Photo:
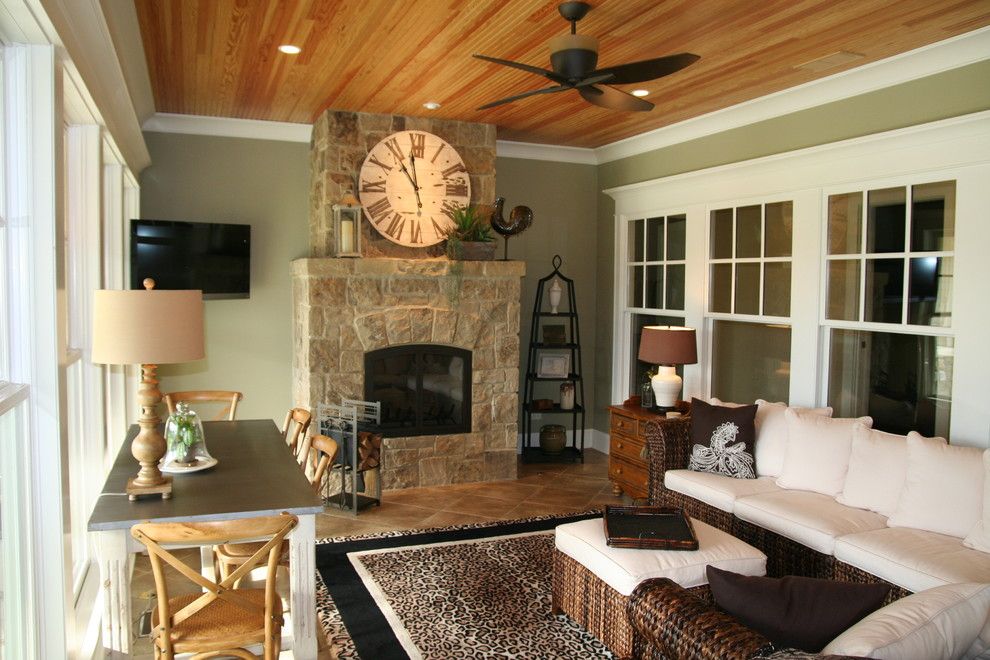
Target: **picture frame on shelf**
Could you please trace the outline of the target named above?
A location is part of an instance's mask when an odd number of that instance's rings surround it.
[[[546,345],[550,345],[561,346],[566,344],[566,335],[565,326],[562,324],[548,324],[542,326],[543,338],[543,343]]]
[[[539,366],[537,376],[543,378],[568,378],[570,371],[570,355],[566,354],[548,354],[540,356]]]

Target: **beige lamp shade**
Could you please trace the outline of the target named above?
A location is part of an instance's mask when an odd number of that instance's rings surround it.
[[[165,364],[196,360],[204,357],[204,334],[202,292],[198,290],[99,290],[95,291],[92,362],[107,364]]]
[[[638,358],[642,361],[657,365],[697,364],[696,336],[695,329],[691,328],[671,326],[646,326],[642,329]]]

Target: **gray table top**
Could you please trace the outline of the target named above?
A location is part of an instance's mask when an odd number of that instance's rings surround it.
[[[131,503],[124,492],[127,480],[136,474],[139,466],[130,453],[131,441],[138,432],[137,424],[131,427],[111,470],[88,523],[88,531],[127,529],[140,522],[209,521],[279,514],[284,511],[295,514],[310,514],[323,512],[323,501],[314,491],[274,423],[270,420],[204,422],[204,433],[210,454],[219,461],[215,467],[198,472],[173,475],[173,495],[168,501],[148,494]]]

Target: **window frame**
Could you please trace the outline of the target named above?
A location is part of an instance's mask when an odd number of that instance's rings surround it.
[[[691,211],[684,205],[678,207],[668,207],[650,210],[644,213],[626,214],[616,217],[615,234],[615,252],[614,277],[618,285],[615,289],[614,317],[619,322],[612,324],[618,335],[613,337],[612,361],[613,365],[612,399],[619,404],[639,391],[627,391],[635,369],[629,357],[634,345],[631,335],[634,315],[668,316],[682,319],[685,325],[689,324],[690,313],[691,243],[692,224]],[[658,309],[632,306],[628,304],[631,279],[628,275],[632,263],[643,265],[644,304],[646,299],[645,292],[645,266],[663,264],[664,270],[663,300],[666,304],[666,264],[684,265],[685,272],[684,295],[684,309]],[[668,252],[667,240],[668,232],[666,219],[671,216],[683,216],[685,220],[685,258],[681,260],[667,260]],[[647,222],[650,218],[665,218],[664,227],[664,260],[646,261],[647,252],[646,248]],[[630,225],[638,220],[643,220],[644,244],[644,261],[630,261],[628,246]]]
[[[834,330],[845,330],[918,336],[944,337],[952,339],[954,353],[958,348],[956,318],[957,296],[954,288],[951,304],[950,324],[946,326],[921,325],[906,323],[909,316],[909,266],[911,258],[947,256],[957,262],[958,233],[960,222],[958,198],[960,194],[960,172],[954,169],[942,169],[890,177],[854,180],[844,184],[822,187],[821,192],[821,209],[820,290],[818,315],[819,333],[819,405],[828,405],[832,358],[832,334]],[[905,248],[909,248],[911,239],[911,192],[915,186],[947,181],[955,182],[956,205],[954,223],[954,250],[918,252],[907,249],[901,252],[881,253],[867,252],[868,197],[870,191],[904,187],[906,194],[905,227]],[[828,268],[831,261],[856,259],[859,263],[859,303],[857,312],[860,319],[865,319],[866,293],[866,264],[872,258],[901,258],[905,265],[903,288],[903,306],[900,323],[828,319]],[[862,251],[851,254],[829,254],[828,247],[829,215],[829,197],[856,192],[863,194],[860,234]],[[952,401],[957,397],[954,354],[953,363]],[[950,434],[953,427],[954,411],[950,411],[949,419]]]

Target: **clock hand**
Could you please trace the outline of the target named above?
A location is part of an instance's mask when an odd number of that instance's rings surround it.
[[[421,215],[422,204],[419,193],[420,188],[418,185],[418,179],[416,167],[416,162],[414,153],[410,153],[410,161],[412,172],[412,178],[416,195],[418,208],[417,209],[417,215]]]
[[[397,158],[398,165],[409,181],[412,185],[417,199],[417,215],[421,215],[421,211],[422,205],[419,194],[419,188],[416,182],[410,174],[403,161]]]

